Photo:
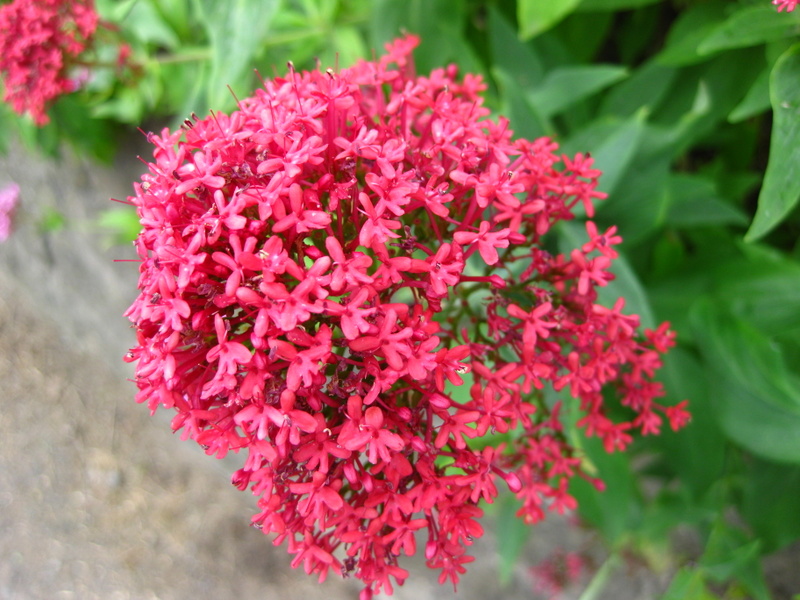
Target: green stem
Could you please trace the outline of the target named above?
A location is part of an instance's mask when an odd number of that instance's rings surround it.
[[[607,584],[611,576],[616,569],[620,562],[620,556],[616,553],[612,553],[596,573],[587,587],[578,600],[596,600],[601,597],[600,595]]]

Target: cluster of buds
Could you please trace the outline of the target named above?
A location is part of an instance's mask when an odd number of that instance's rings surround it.
[[[657,433],[664,414],[676,429],[688,418],[682,406],[665,407],[654,402],[664,391],[652,378],[673,339],[666,325],[640,334],[638,316],[623,314],[623,301],[610,308],[597,304],[596,287],[608,283],[619,237],[588,222],[586,244],[558,255],[545,238],[557,222],[572,219],[579,203],[592,218],[598,174],[588,156],[558,157],[552,140],[514,140],[506,120],[491,120],[479,94],[486,88],[479,76],[457,78],[456,67],[436,70],[427,77],[415,75],[411,53],[418,40],[410,35],[387,46],[387,56],[340,71],[295,72],[267,82],[231,114],[189,119],[180,130],[148,135],[155,155],[132,198],[144,227],[135,244],[141,261],[138,297],[126,314],[135,326],[139,341],[126,358],[136,362],[137,401],[176,412],[171,425],[218,457],[243,451],[244,465],[232,475],[234,485],[257,496],[258,511],[251,523],[287,545],[296,565],[324,579],[330,572],[358,577],[366,586],[361,598],[403,582],[408,574],[397,559],[414,554],[420,541],[428,565],[455,584],[469,562],[468,547],[482,534],[480,501],[493,501],[501,481],[521,500],[520,517],[533,524],[549,509],[561,512],[576,507],[567,485],[576,475],[599,483],[582,470],[583,456],[570,444],[564,414],[587,434],[601,437],[608,451],[626,448],[634,431]],[[625,416],[612,420],[606,402]]]

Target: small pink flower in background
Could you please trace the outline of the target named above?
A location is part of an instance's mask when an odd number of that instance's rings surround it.
[[[77,83],[71,72],[79,56],[92,44],[92,37],[98,25],[99,19],[92,0],[15,0],[0,7],[0,74],[3,80],[4,92],[3,101],[9,103],[17,114],[29,113],[37,125],[42,126],[49,122],[46,110],[49,104],[58,97],[75,91]]]
[[[772,4],[776,6],[778,12],[786,11],[787,12],[792,12],[797,6],[800,0],[772,0]]]
[[[530,573],[533,579],[533,588],[536,593],[544,595],[550,600],[558,600],[566,589],[572,584],[577,583],[583,574],[588,570],[589,562],[585,556],[576,552],[566,552],[559,549],[551,554],[548,558],[530,569]]]
[[[287,545],[296,565],[324,580],[330,573],[355,576],[364,583],[363,600],[403,582],[409,574],[399,562],[422,548],[428,566],[455,585],[472,559],[467,550],[483,532],[481,501],[490,502],[506,487],[522,501],[518,515],[528,523],[576,508],[568,483],[579,476],[602,488],[602,482],[583,470],[584,458],[560,416],[567,412],[587,434],[600,437],[609,451],[623,450],[637,433],[657,433],[664,414],[674,428],[685,421],[683,406],[670,409],[656,401],[665,393],[652,378],[672,340],[667,324],[652,332],[639,332],[639,316],[624,314],[624,299],[608,309],[598,304],[597,288],[609,284],[619,238],[613,226],[602,233],[593,223],[586,226],[588,242],[570,252],[554,255],[547,234],[559,221],[575,219],[573,209],[602,199],[590,156],[560,157],[552,140],[514,140],[508,121],[493,122],[482,102],[483,81],[472,75],[460,80],[454,65],[417,77],[410,54],[419,40],[409,36],[388,46],[388,56],[347,69],[295,73],[266,82],[234,112],[186,122],[182,130],[148,134],[155,156],[132,198],[144,227],[135,243],[141,260],[138,298],[127,311],[139,338],[126,359],[136,362],[137,401],[176,412],[172,426],[218,457],[241,450],[247,456],[232,481],[258,498],[252,524]],[[544,386],[558,391],[560,402],[546,401]],[[567,574],[575,573],[574,559],[565,557]]]
[[[14,212],[19,202],[19,198],[20,188],[16,183],[12,183],[0,189],[0,243],[6,241],[12,232]]]

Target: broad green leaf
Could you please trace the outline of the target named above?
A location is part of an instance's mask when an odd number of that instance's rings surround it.
[[[658,64],[673,66],[692,64],[707,59],[697,51],[700,45],[725,19],[730,3],[723,1],[712,1],[692,5],[683,10],[670,28],[663,50],[656,56],[655,60]]]
[[[724,308],[709,301],[700,301],[692,313],[695,338],[710,369],[709,374],[711,389],[716,405],[716,415],[721,427],[732,440],[756,454],[778,461],[800,463],[800,390],[787,371],[781,351],[763,334],[743,320],[725,314]]]
[[[134,37],[144,43],[160,45],[172,49],[179,47],[179,39],[172,27],[165,21],[150,0],[139,0],[129,7],[125,3],[119,7],[123,14],[118,17],[122,19],[121,25],[126,32],[130,32]]]
[[[769,91],[770,71],[765,68],[758,77],[742,100],[731,112],[728,117],[728,121],[732,123],[736,123],[766,111],[770,108],[770,95]]]
[[[613,65],[580,65],[561,67],[549,73],[541,84],[531,91],[530,96],[532,103],[544,117],[549,117],[559,113],[570,106],[618,82],[628,76],[625,68]]]
[[[591,12],[598,11],[608,11],[629,10],[653,4],[661,0],[581,0],[577,10]]]
[[[532,530],[529,526],[522,523],[516,515],[516,511],[520,508],[520,502],[510,494],[502,494],[497,503],[496,525],[497,547],[499,562],[499,579],[502,585],[509,583],[519,558]]]
[[[699,175],[679,174],[672,174],[669,183],[670,204],[666,219],[666,224],[678,227],[683,227],[734,224],[739,225],[747,225],[749,219],[745,213],[719,197],[713,180]]]
[[[718,596],[714,594],[707,588],[704,576],[701,569],[693,567],[682,567],[674,576],[669,587],[660,598],[660,600],[718,600]]]
[[[517,89],[532,89],[541,82],[544,75],[544,68],[541,58],[531,49],[529,44],[524,43],[519,40],[513,27],[496,7],[490,4],[488,24],[489,39],[494,68],[500,70],[509,76]]]
[[[717,263],[712,273],[705,274],[714,282],[713,292],[716,301],[723,302],[738,316],[746,320],[767,335],[792,334],[800,329],[800,263],[766,252],[756,245],[744,248],[751,251],[743,258]]]
[[[456,61],[463,70],[471,72],[481,72],[484,68],[463,33],[467,16],[465,0],[377,0],[371,13],[371,40],[374,48],[382,48],[385,43],[394,39],[404,32],[410,32],[420,36],[421,44],[415,53],[416,67],[421,74]]]
[[[663,461],[678,478],[689,493],[694,502],[699,502],[723,472],[727,450],[727,441],[716,422],[713,403],[705,378],[703,366],[697,358],[683,347],[685,341],[679,330],[676,348],[671,349],[664,358],[664,364],[658,375],[668,394],[667,404],[676,404],[684,400],[689,400],[688,409],[692,416],[689,425],[674,433],[668,424],[664,424],[661,434],[647,440],[647,447],[654,449],[659,460]]]
[[[573,11],[581,0],[517,0],[517,19],[519,26],[519,37],[524,40],[529,39],[549,29]]]
[[[515,137],[533,139],[546,135],[553,135],[552,127],[549,122],[530,102],[526,94],[519,86],[516,79],[500,67],[495,67],[492,71],[492,75],[501,92],[502,103],[500,108],[501,114],[509,118]]]
[[[779,549],[800,538],[800,510],[798,510],[798,499],[800,499],[800,467],[781,464],[756,459],[748,468],[746,476],[743,480],[743,491],[744,497],[741,509],[744,517],[765,545],[764,552],[771,552]]]
[[[634,71],[629,77],[611,90],[603,104],[602,113],[627,118],[643,108],[654,109],[670,92],[675,79],[679,74],[677,69],[650,62]]]
[[[800,15],[793,13],[778,13],[771,4],[765,3],[741,8],[736,11],[722,24],[717,27],[699,46],[698,50],[700,54],[709,54],[724,50],[747,47],[795,35],[795,29],[800,22]]]
[[[220,2],[216,0],[194,0],[194,4],[208,32],[213,50],[209,80],[207,84],[207,96],[208,108],[215,110],[223,110],[234,104],[228,85],[238,94],[247,94],[251,91],[247,84],[251,77],[255,57],[261,50],[263,44],[270,36],[271,24],[281,4],[281,0],[231,0],[227,2]]]
[[[704,555],[700,559],[700,564],[708,577],[721,583],[735,580],[747,593],[747,597],[756,600],[770,600],[771,596],[765,584],[760,564],[761,552],[761,541],[757,539],[753,540],[741,530],[734,528],[722,519],[718,519],[711,531]]]
[[[628,172],[640,147],[645,127],[646,110],[643,110],[618,124],[601,143],[591,148],[591,152],[594,159],[594,166],[602,171],[599,189],[612,197],[620,183]],[[604,202],[600,202],[598,209],[602,210]]]
[[[581,517],[599,529],[607,541],[613,545],[621,543],[634,531],[636,531],[641,520],[642,502],[631,467],[629,454],[618,452],[611,454],[605,452],[600,441],[596,437],[583,440],[583,446],[591,463],[597,468],[597,476],[604,481],[607,488],[600,494],[595,487],[581,478],[572,478],[570,492],[577,500]]]
[[[779,224],[795,206],[800,198],[800,44],[794,46],[778,60],[772,72],[770,82],[770,98],[773,110],[773,120],[769,159],[755,217],[751,226],[745,237],[745,241],[754,241],[766,234]]]

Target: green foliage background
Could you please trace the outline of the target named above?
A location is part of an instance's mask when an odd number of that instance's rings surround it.
[[[554,136],[564,153],[591,152],[603,174],[600,188],[610,195],[597,210],[598,226],[616,225],[625,240],[615,282],[605,290],[609,301],[622,294],[647,327],[668,319],[678,333],[679,346],[669,356],[662,376],[672,404],[690,398],[693,421],[685,430],[643,440],[628,454],[607,455],[592,442],[584,449],[609,487],[603,495],[580,483],[574,486],[582,517],[602,533],[616,557],[635,550],[656,564],[667,556],[681,566],[664,598],[771,598],[761,570],[761,558],[800,539],[800,216],[796,208],[800,193],[800,11],[779,14],[767,1],[675,0],[337,0],[97,0],[100,12],[119,27],[142,66],[138,79],[126,83],[98,70],[84,91],[60,101],[52,110],[53,123],[40,131],[5,109],[0,113],[0,130],[55,152],[64,139],[100,159],[109,159],[125,132],[181,122],[191,114],[230,110],[259,84],[254,68],[265,78],[284,73],[288,59],[298,68],[341,66],[379,54],[384,43],[407,31],[423,37],[416,56],[419,73],[453,62],[489,81],[488,105],[509,118],[517,136]],[[515,503],[503,500],[498,507],[503,572],[508,573],[528,531],[508,525]],[[668,536],[679,524],[694,527],[703,542],[699,556],[670,555]],[[130,218],[104,215],[104,224],[130,230]],[[559,233],[567,240],[575,231],[566,225]]]

